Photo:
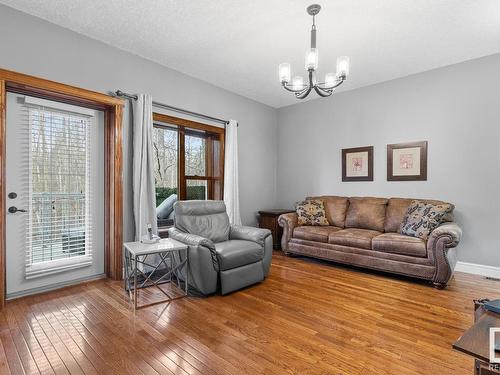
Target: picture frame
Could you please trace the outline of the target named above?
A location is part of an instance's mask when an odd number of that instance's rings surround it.
[[[416,142],[393,144],[387,144],[387,181],[427,181],[427,163],[428,141],[419,141],[421,142]]]
[[[374,146],[366,146],[362,147],[342,149],[342,182],[368,181],[373,181],[373,154]]]

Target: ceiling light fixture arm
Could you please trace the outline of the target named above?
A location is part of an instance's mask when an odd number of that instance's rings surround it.
[[[346,80],[345,76],[341,76],[343,77],[338,77],[335,82],[334,85],[326,85],[328,84],[324,82],[316,83],[315,87],[316,86],[322,90],[329,91],[329,90],[333,90],[339,86]]]
[[[313,69],[309,70],[309,85],[301,92],[296,93],[295,96],[299,99],[303,99],[308,96],[311,91],[314,87],[313,80]]]
[[[292,92],[293,93],[300,93],[306,90],[306,88],[302,87],[297,89],[291,88],[294,87],[292,83],[292,85],[285,82],[282,82],[282,87],[288,91]]]
[[[316,85],[314,88],[317,94],[322,97],[327,97],[333,94],[334,89],[323,89]]]

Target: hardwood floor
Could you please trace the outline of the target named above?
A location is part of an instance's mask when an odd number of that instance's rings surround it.
[[[427,285],[396,278],[299,258],[286,258],[275,252],[270,275],[263,283],[229,295],[204,298],[191,297],[143,309],[133,313],[119,281],[101,280],[40,295],[9,301],[0,316],[0,374],[227,374],[400,374],[451,375],[472,374],[472,359],[451,349],[451,345],[473,321],[472,299],[480,297],[500,298],[500,283],[472,275],[457,273],[447,290],[437,290]]]

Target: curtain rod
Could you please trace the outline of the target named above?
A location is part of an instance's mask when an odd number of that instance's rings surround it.
[[[229,123],[229,121],[210,116],[194,112],[180,108],[153,101],[153,106],[184,114],[191,116],[224,124],[225,125]],[[118,89],[115,93],[117,97],[123,97],[134,100],[138,99],[137,95],[129,94],[124,92]]]

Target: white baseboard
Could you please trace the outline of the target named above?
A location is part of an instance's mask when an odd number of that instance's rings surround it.
[[[55,283],[47,286],[35,288],[23,291],[13,293],[6,295],[6,300],[11,300],[22,297],[35,294],[42,293],[55,290],[69,286],[76,285],[80,283],[92,281],[105,278],[108,276],[105,274],[100,274],[98,275],[88,276],[63,282]]]
[[[473,274],[494,278],[500,279],[500,267],[497,267],[485,265],[471,263],[458,261],[455,268],[455,271]]]

